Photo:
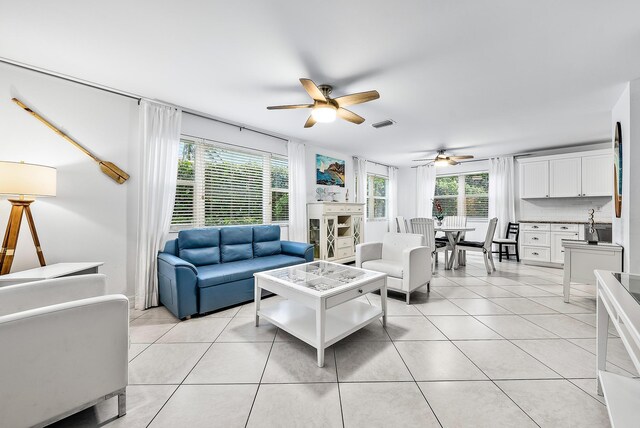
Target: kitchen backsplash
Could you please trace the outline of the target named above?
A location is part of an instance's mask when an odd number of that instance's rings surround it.
[[[594,197],[592,198],[564,198],[532,199],[520,200],[519,212],[517,216],[519,220],[578,221],[582,221],[587,222],[589,209],[595,209],[594,220],[598,222],[611,222],[613,205],[611,198]]]

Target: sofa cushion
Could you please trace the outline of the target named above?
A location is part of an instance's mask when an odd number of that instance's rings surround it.
[[[362,268],[378,272],[386,273],[388,275],[392,277],[399,278],[403,278],[403,271],[402,264],[398,262],[379,259],[380,260],[373,260],[367,261],[362,263]]]
[[[225,263],[249,259],[253,258],[253,228],[250,226],[239,226],[237,227],[225,227],[220,230],[221,261]]]
[[[178,235],[178,256],[182,259],[191,263],[196,266],[216,264],[220,263],[220,230],[217,228],[198,228],[180,231]]]
[[[197,275],[198,280],[197,285],[202,288],[214,286],[226,283],[250,278],[257,272],[300,264],[306,261],[302,258],[280,254],[276,255],[225,263],[209,266],[202,266],[197,268],[198,272]]]
[[[280,226],[276,225],[265,225],[261,226],[253,226],[253,257],[261,257],[280,254],[281,253],[280,232]]]

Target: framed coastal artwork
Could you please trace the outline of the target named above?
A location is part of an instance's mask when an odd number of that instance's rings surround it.
[[[615,127],[614,148],[614,205],[616,218],[620,218],[621,214],[623,191],[623,149],[622,138],[621,123],[617,122]]]
[[[345,187],[345,161],[319,154],[316,154],[316,184],[321,185]]]

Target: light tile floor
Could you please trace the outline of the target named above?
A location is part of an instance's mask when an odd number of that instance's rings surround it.
[[[493,427],[609,427],[604,401],[595,394],[595,287],[576,284],[570,305],[562,302],[562,271],[508,262],[496,263],[498,271],[490,276],[485,273],[481,259],[469,256],[468,265],[455,271],[438,270],[429,293],[422,289],[414,293],[408,307],[403,296],[390,294],[388,326],[385,331],[379,321],[336,344],[327,351],[325,368],[316,367],[314,349],[264,321],[258,329],[253,324],[253,304],[246,305],[180,322],[163,308],[131,312],[130,380],[127,415],[117,420],[115,398],[59,422],[56,427],[200,427]],[[629,376],[637,375],[616,334],[611,329],[609,370]],[[370,294],[361,300],[380,306],[380,296]],[[274,304],[279,297],[265,299],[264,305]]]

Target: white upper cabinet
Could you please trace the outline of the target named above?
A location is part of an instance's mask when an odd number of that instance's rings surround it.
[[[581,157],[571,158],[553,159],[549,161],[549,168],[550,172],[549,183],[549,197],[577,197],[581,196]]]
[[[549,161],[545,160],[543,161],[539,161],[523,163],[520,164],[520,198],[544,198],[549,197]]]
[[[524,199],[531,198],[601,197],[611,197],[613,189],[613,171],[612,154],[610,150],[599,150],[586,152],[521,159],[519,165],[520,197]]]
[[[582,196],[612,196],[613,190],[613,176],[614,170],[612,154],[604,154],[602,155],[586,156],[582,158],[581,172],[582,188]]]

